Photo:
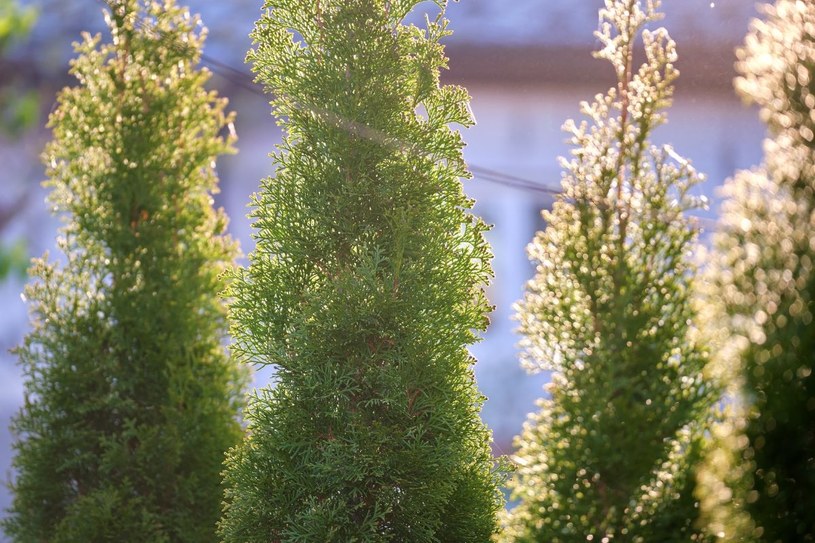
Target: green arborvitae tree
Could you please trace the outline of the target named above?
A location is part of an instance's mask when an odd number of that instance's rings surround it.
[[[69,218],[58,244],[66,256],[63,264],[36,261],[31,271],[35,279],[25,292],[32,305],[33,329],[18,352],[26,379],[25,404],[12,425],[17,434],[13,507],[3,527],[15,542],[214,542],[222,498],[220,473],[226,450],[241,440],[239,413],[245,372],[227,356],[222,345],[226,312],[218,297],[219,275],[236,257],[236,245],[223,234],[226,218],[212,209],[211,193],[217,189],[214,158],[230,149],[229,139],[219,135],[229,121],[224,101],[203,87],[209,75],[196,69],[203,40],[197,20],[170,0],[161,2],[116,1],[109,19],[112,44],[100,44],[100,37],[85,36],[71,69],[81,85],[63,90],[49,122],[55,137],[44,153],[54,210]]]
[[[277,177],[265,179],[253,203],[257,245],[248,267],[236,270],[229,293],[235,350],[246,363],[277,367],[276,385],[260,391],[248,411],[251,436],[231,453],[226,469],[227,506],[220,530],[226,542],[444,542],[488,542],[501,504],[486,428],[478,417],[482,398],[477,391],[467,347],[487,324],[488,305],[482,288],[491,276],[484,224],[468,212],[473,203],[463,195],[460,178],[467,177],[460,135],[447,124],[471,125],[467,91],[457,86],[439,86],[439,72],[446,62],[439,40],[448,33],[441,15],[422,29],[401,22],[418,0],[269,0],[253,34],[257,48],[248,55],[260,80],[275,97],[272,103],[286,134],[274,157]]]
[[[663,28],[649,31],[644,27],[659,18],[659,1],[606,0],[597,36],[604,47],[595,56],[609,61],[616,71],[618,86],[580,107],[588,119],[579,124],[569,121],[565,126],[574,147],[571,160],[564,159],[563,195],[544,216],[549,226],[535,238],[528,251],[538,268],[518,309],[527,368],[552,370],[551,398],[540,401],[540,412],[532,415],[518,440],[517,473],[510,485],[514,499],[520,502],[506,517],[503,541],[561,543],[596,541],[653,542],[696,541],[702,538],[693,526],[697,509],[693,498],[693,466],[710,403],[702,373],[707,357],[695,337],[691,292],[694,270],[688,259],[697,231],[683,212],[699,203],[688,192],[700,178],[689,164],[667,147],[657,148],[648,143],[652,131],[666,119],[661,111],[672,102],[672,85],[677,76],[675,45]],[[643,41],[646,60],[635,73],[631,64],[639,35]]]
[[[815,222],[815,3],[801,1],[781,0],[766,9],[766,20],[754,22],[745,47],[739,51],[741,76],[736,87],[746,100],[758,105],[771,135],[765,143],[765,164],[759,169],[740,173],[726,186],[728,194],[711,266],[710,305],[717,309],[713,326],[724,332],[715,365],[722,380],[732,385],[733,400],[729,404],[730,417],[717,429],[700,478],[700,495],[710,531],[728,542],[815,542],[815,378],[812,374],[815,355]]]

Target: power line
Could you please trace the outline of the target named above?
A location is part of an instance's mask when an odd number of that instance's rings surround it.
[[[538,192],[554,196],[562,195],[562,190],[527,179],[515,175],[507,174],[476,165],[470,165],[469,168],[476,178],[494,183],[522,190],[533,192]]]
[[[561,193],[560,189],[549,187],[531,180],[476,165],[470,165],[469,169],[478,178],[488,182],[522,190],[538,192],[555,196]],[[202,53],[200,57],[202,62],[214,73],[236,86],[261,97],[268,98],[267,94],[259,88],[252,75],[206,54]],[[327,111],[314,111],[314,108],[309,108],[315,113],[330,118],[341,126],[347,126],[367,137],[384,143],[392,141],[393,138],[370,127],[361,127],[350,121],[338,119],[336,115]],[[164,45],[182,53],[189,51],[189,46],[175,42],[169,42]],[[144,19],[136,20],[136,26],[146,32],[152,32],[153,28]],[[112,0],[97,0],[102,4],[113,10]],[[169,40],[173,36],[158,36],[159,41]],[[411,146],[403,143],[402,147],[408,148]]]
[[[491,183],[523,191],[540,193],[555,197],[562,195],[562,189],[543,184],[536,181],[469,163],[469,169],[477,179]],[[207,55],[202,52],[200,56],[201,61],[214,73],[233,84],[251,93],[266,99],[268,96],[259,86],[252,75],[227,63]],[[331,111],[295,104],[295,105],[327,119],[337,125],[371,140],[387,145],[395,144],[400,148],[409,149],[415,146],[397,141],[391,136],[374,128],[357,123],[340,117]],[[190,51],[190,46],[173,41],[164,44],[177,52],[184,53]],[[718,223],[713,219],[696,215],[688,215],[702,224],[706,224],[714,230]],[[149,33],[154,30],[148,22],[140,18],[135,23],[138,28]],[[113,0],[97,0],[102,4],[114,11]],[[159,41],[173,39],[172,35],[158,36]]]

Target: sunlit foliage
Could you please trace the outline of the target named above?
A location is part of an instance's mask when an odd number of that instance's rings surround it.
[[[718,330],[719,342],[715,366],[717,378],[730,385],[733,399],[728,406],[729,419],[715,430],[716,439],[706,456],[706,467],[700,476],[700,495],[710,530],[729,542],[815,542],[815,378],[812,374],[815,352],[813,314],[815,294],[815,113],[815,4],[799,0],[781,0],[765,9],[766,21],[754,21],[744,47],[739,52],[737,89],[747,101],[757,104],[770,132],[765,144],[765,163],[754,171],[740,172],[726,187],[728,193],[711,266],[708,303],[712,310],[711,325]]]
[[[468,212],[473,203],[463,195],[460,178],[469,176],[461,156],[462,138],[449,124],[467,126],[473,123],[464,88],[439,85],[439,71],[447,64],[439,40],[449,33],[441,15],[421,28],[401,22],[418,0],[268,0],[253,35],[257,47],[248,55],[260,80],[274,96],[272,104],[286,134],[275,155],[276,177],[265,179],[253,201],[257,248],[250,256],[250,266],[236,270],[230,293],[235,352],[247,363],[277,367],[277,385],[261,390],[248,411],[250,437],[230,454],[226,474],[229,501],[221,527],[225,541],[238,543],[279,541],[350,542],[487,542],[494,530],[501,503],[489,445],[489,433],[478,417],[481,403],[467,349],[487,323],[488,306],[482,288],[492,275],[484,224]]]
[[[511,482],[512,498],[521,502],[507,515],[502,541],[559,543],[595,541],[664,542],[704,540],[693,525],[697,512],[692,471],[710,404],[710,390],[701,376],[708,356],[696,340],[691,294],[694,270],[688,259],[698,232],[683,212],[699,204],[688,192],[700,179],[689,163],[668,147],[657,148],[648,143],[653,129],[666,121],[662,110],[670,105],[677,72],[675,45],[663,28],[648,31],[647,26],[660,18],[658,1],[606,0],[597,36],[603,48],[595,55],[612,63],[619,85],[580,107],[587,120],[565,123],[573,146],[571,159],[564,159],[563,195],[544,217],[548,224],[528,248],[537,270],[519,307],[524,363],[529,370],[548,369],[554,371],[548,398],[540,401],[540,412],[531,416],[517,442],[517,475]],[[638,42],[644,44],[645,62],[635,71],[632,58]]]
[[[170,0],[143,3],[124,0],[115,3],[108,20],[113,42],[104,44],[99,37],[84,36],[71,70],[80,85],[62,90],[49,123],[55,136],[44,152],[52,210],[67,219],[57,245],[65,255],[56,262],[46,257],[35,262],[26,295],[31,303],[33,328],[17,352],[25,375],[25,404],[12,425],[17,434],[13,507],[2,526],[14,542],[214,542],[222,498],[219,475],[226,450],[240,440],[239,414],[243,371],[227,357],[222,345],[226,312],[216,294],[221,288],[218,276],[236,255],[236,245],[223,234],[227,219],[213,209],[211,193],[217,189],[213,160],[231,146],[220,134],[229,122],[224,100],[203,88],[209,74],[196,70],[203,39],[197,20]]]

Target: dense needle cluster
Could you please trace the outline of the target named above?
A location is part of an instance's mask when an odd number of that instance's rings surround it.
[[[221,529],[225,541],[238,543],[279,541],[362,542],[487,542],[494,531],[497,510],[501,508],[487,430],[478,417],[482,399],[476,387],[467,346],[477,340],[476,331],[486,328],[488,307],[483,288],[492,275],[484,224],[468,212],[473,203],[463,195],[460,178],[469,176],[461,155],[462,138],[449,124],[468,126],[473,122],[464,88],[439,84],[439,71],[447,64],[439,40],[449,33],[441,14],[421,28],[402,23],[418,0],[268,0],[253,35],[257,47],[249,54],[259,81],[274,95],[272,105],[286,133],[274,156],[277,176],[265,179],[253,202],[257,246],[247,267],[236,270],[230,292],[235,352],[247,363],[277,367],[276,385],[260,391],[248,410],[250,437],[231,453],[226,472],[228,503]]]
[[[224,100],[204,88],[208,73],[196,70],[203,40],[197,20],[171,1],[113,1],[109,21],[112,43],[86,35],[71,68],[80,85],[62,90],[49,123],[55,137],[44,152],[52,208],[67,219],[57,246],[64,253],[58,261],[36,260],[26,294],[32,306],[33,328],[18,351],[26,379],[25,404],[12,425],[17,434],[13,507],[3,525],[9,538],[18,542],[214,542],[222,498],[219,475],[226,450],[240,440],[239,412],[244,371],[227,357],[222,345],[226,312],[217,296],[220,272],[236,257],[236,245],[223,234],[227,219],[213,209],[211,193],[216,190],[215,157],[230,150],[230,142],[220,134],[229,122]]]
[[[715,311],[710,327],[719,330],[721,343],[716,360],[717,375],[732,387],[728,419],[715,430],[716,441],[706,456],[706,466],[700,477],[702,501],[711,530],[727,542],[815,542],[815,378],[812,374],[815,351],[815,324],[812,319],[815,289],[815,113],[815,4],[798,0],[780,0],[773,6],[765,6],[765,21],[754,21],[745,45],[739,52],[737,89],[745,100],[757,104],[770,134],[765,143],[765,163],[757,170],[740,172],[726,187],[728,193],[711,266],[710,304]]]
[[[512,497],[520,502],[507,516],[502,541],[559,543],[595,541],[660,542],[698,540],[692,470],[710,399],[702,374],[707,356],[695,338],[691,292],[694,270],[688,259],[698,232],[683,213],[697,203],[688,193],[700,178],[689,164],[668,147],[657,148],[648,143],[652,131],[665,120],[662,110],[671,104],[673,83],[677,77],[675,45],[663,28],[650,31],[644,27],[660,18],[658,0],[606,0],[597,36],[603,47],[595,56],[609,61],[615,69],[619,85],[581,107],[586,121],[564,125],[574,147],[570,160],[564,159],[563,195],[544,216],[549,226],[530,244],[529,252],[538,267],[519,309],[525,364],[530,370],[553,369],[550,397],[540,401],[540,412],[532,415],[518,441],[517,474],[511,483]],[[636,71],[633,66],[633,51],[641,38],[646,60]]]

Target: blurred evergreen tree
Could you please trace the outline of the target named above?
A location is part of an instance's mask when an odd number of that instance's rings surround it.
[[[815,542],[815,379],[812,375],[815,352],[815,325],[813,321],[815,294],[815,113],[815,3],[781,0],[765,8],[766,21],[754,21],[744,47],[739,52],[737,89],[746,101],[759,105],[770,134],[765,143],[765,162],[759,170],[741,172],[727,184],[727,195],[711,267],[709,305],[714,313],[710,320],[721,336],[715,364],[719,379],[730,385],[734,400],[728,405],[729,418],[716,429],[714,442],[706,456],[706,466],[700,475],[700,496],[710,530],[728,542]]]
[[[518,309],[525,366],[531,370],[552,369],[551,398],[540,401],[540,411],[531,416],[517,442],[517,472],[510,484],[513,499],[521,502],[507,514],[501,541],[563,543],[594,541],[657,542],[704,541],[694,524],[697,515],[693,472],[712,399],[702,373],[708,357],[696,338],[691,292],[695,271],[689,259],[698,231],[683,212],[700,204],[688,192],[700,179],[689,163],[669,147],[657,148],[648,143],[652,131],[666,120],[662,110],[670,105],[677,72],[675,45],[663,28],[650,31],[644,27],[660,18],[660,1],[606,0],[597,36],[603,47],[595,56],[613,64],[619,85],[580,107],[587,121],[565,123],[574,147],[571,160],[564,159],[563,193],[550,212],[543,212],[548,227],[537,235],[528,251],[538,268]],[[645,62],[634,72],[634,48],[640,38],[644,44]]]
[[[16,139],[26,130],[32,127],[37,121],[39,109],[38,93],[25,91],[15,82],[12,73],[2,73],[3,84],[0,88],[0,138]],[[27,35],[36,20],[36,11],[30,7],[24,9],[13,0],[0,0],[0,60],[4,60],[12,44]],[[13,272],[24,276],[28,260],[26,245],[22,239],[8,245],[0,244],[0,282]],[[19,213],[27,198],[27,192],[23,191],[13,202],[0,208],[0,233]],[[4,69],[4,63],[0,62],[0,70]]]
[[[222,498],[220,474],[225,451],[239,441],[242,433],[238,420],[245,372],[223,350],[225,309],[217,296],[220,272],[236,257],[236,245],[224,234],[226,216],[213,210],[211,193],[216,190],[215,156],[231,150],[230,138],[219,135],[231,119],[224,111],[227,102],[204,88],[209,73],[196,70],[204,37],[197,20],[171,1],[117,0],[108,19],[113,43],[103,44],[100,37],[85,36],[71,69],[80,86],[63,89],[49,123],[55,135],[44,154],[51,191],[49,203],[69,219],[57,244],[65,254],[64,264],[49,262],[47,257],[35,262],[26,295],[32,304],[33,329],[17,351],[25,377],[25,403],[12,425],[17,435],[13,505],[2,527],[15,542],[214,542]]]
[[[0,93],[0,132],[8,136],[15,136],[36,122],[39,106],[36,94],[21,92],[18,86],[14,84],[13,74],[4,74],[4,81]],[[4,57],[14,42],[20,40],[29,33],[37,17],[36,10],[30,7],[23,8],[14,0],[0,0],[0,56]]]
[[[442,15],[420,28],[401,22],[419,0],[268,0],[253,35],[257,47],[248,56],[259,79],[274,96],[272,103],[286,133],[275,155],[276,177],[265,179],[253,202],[257,245],[247,268],[236,269],[229,292],[236,353],[247,363],[277,367],[276,385],[262,390],[247,410],[251,436],[231,453],[226,472],[227,506],[220,530],[226,542],[489,542],[502,501],[489,445],[490,434],[478,417],[481,404],[467,347],[487,325],[488,306],[483,289],[492,274],[484,224],[468,212],[473,203],[463,195],[460,177],[470,177],[462,158],[463,139],[448,124],[469,125],[473,122],[464,88],[439,85],[439,71],[447,64],[439,40],[449,33]]]

